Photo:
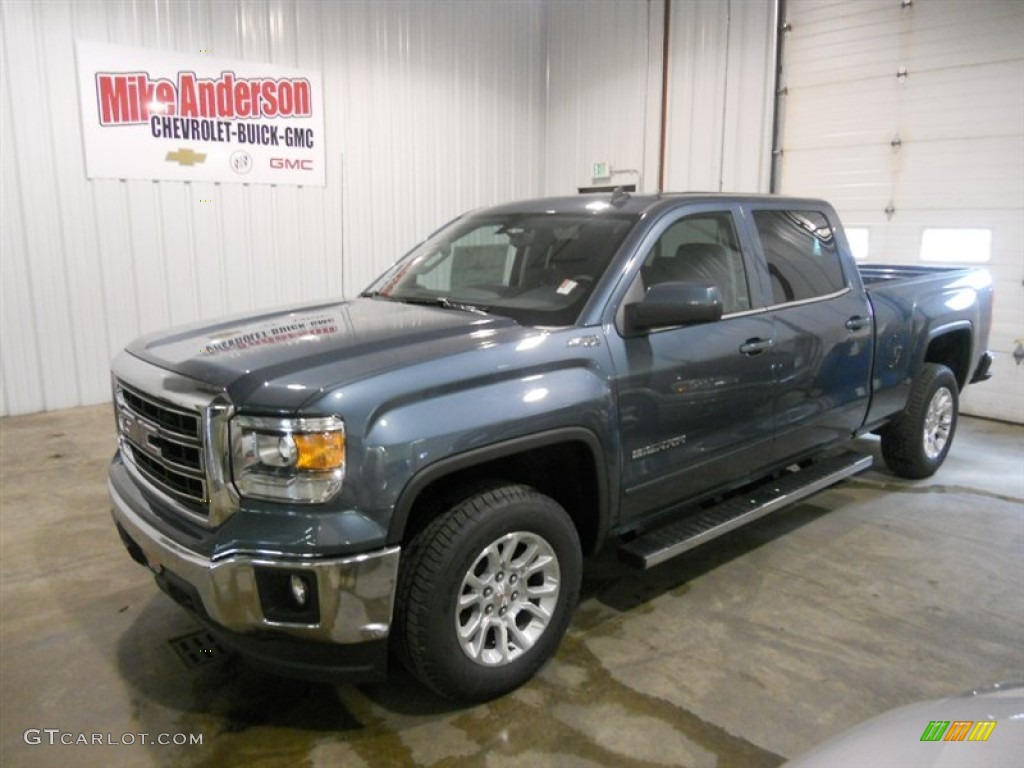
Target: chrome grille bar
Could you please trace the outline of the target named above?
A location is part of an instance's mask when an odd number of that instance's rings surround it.
[[[121,401],[141,417],[146,418],[167,433],[176,435],[195,442],[200,440],[200,416],[178,408],[150,397],[143,393],[127,386],[119,381],[119,393]]]
[[[166,493],[189,505],[191,513],[205,519],[208,515],[205,471],[202,460],[203,450],[200,428],[201,414],[191,413],[143,393],[115,379],[115,399],[120,440],[124,455],[146,479]]]
[[[238,497],[228,478],[227,422],[233,414],[233,408],[223,394],[196,381],[148,364],[123,352],[113,363],[113,386],[119,443],[126,465],[137,482],[158,496],[179,515],[207,527],[216,527],[238,510]]]

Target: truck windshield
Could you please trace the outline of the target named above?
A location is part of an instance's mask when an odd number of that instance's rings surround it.
[[[455,221],[413,250],[406,258],[396,264],[363,294],[402,302],[434,304],[454,309],[477,310],[507,316],[526,325],[563,326],[575,323],[586,301],[637,217],[630,215],[602,215],[519,213],[513,214],[471,216]]]

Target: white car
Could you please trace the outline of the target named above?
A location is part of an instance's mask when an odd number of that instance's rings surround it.
[[[890,711],[864,722],[788,763],[782,768],[961,768],[1021,768],[1024,764],[1024,682],[1003,682],[956,696],[917,703]]]

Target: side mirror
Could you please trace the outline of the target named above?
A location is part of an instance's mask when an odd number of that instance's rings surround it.
[[[658,328],[714,322],[720,319],[723,311],[720,293],[717,287],[711,283],[691,282],[667,282],[653,285],[640,302],[630,304],[625,307],[625,321],[628,334]]]

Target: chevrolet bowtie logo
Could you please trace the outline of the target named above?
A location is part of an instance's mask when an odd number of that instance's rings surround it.
[[[173,152],[168,152],[165,157],[165,161],[176,162],[184,166],[192,166],[198,163],[203,163],[206,158],[206,154],[201,153],[197,153],[190,149],[180,149]]]

